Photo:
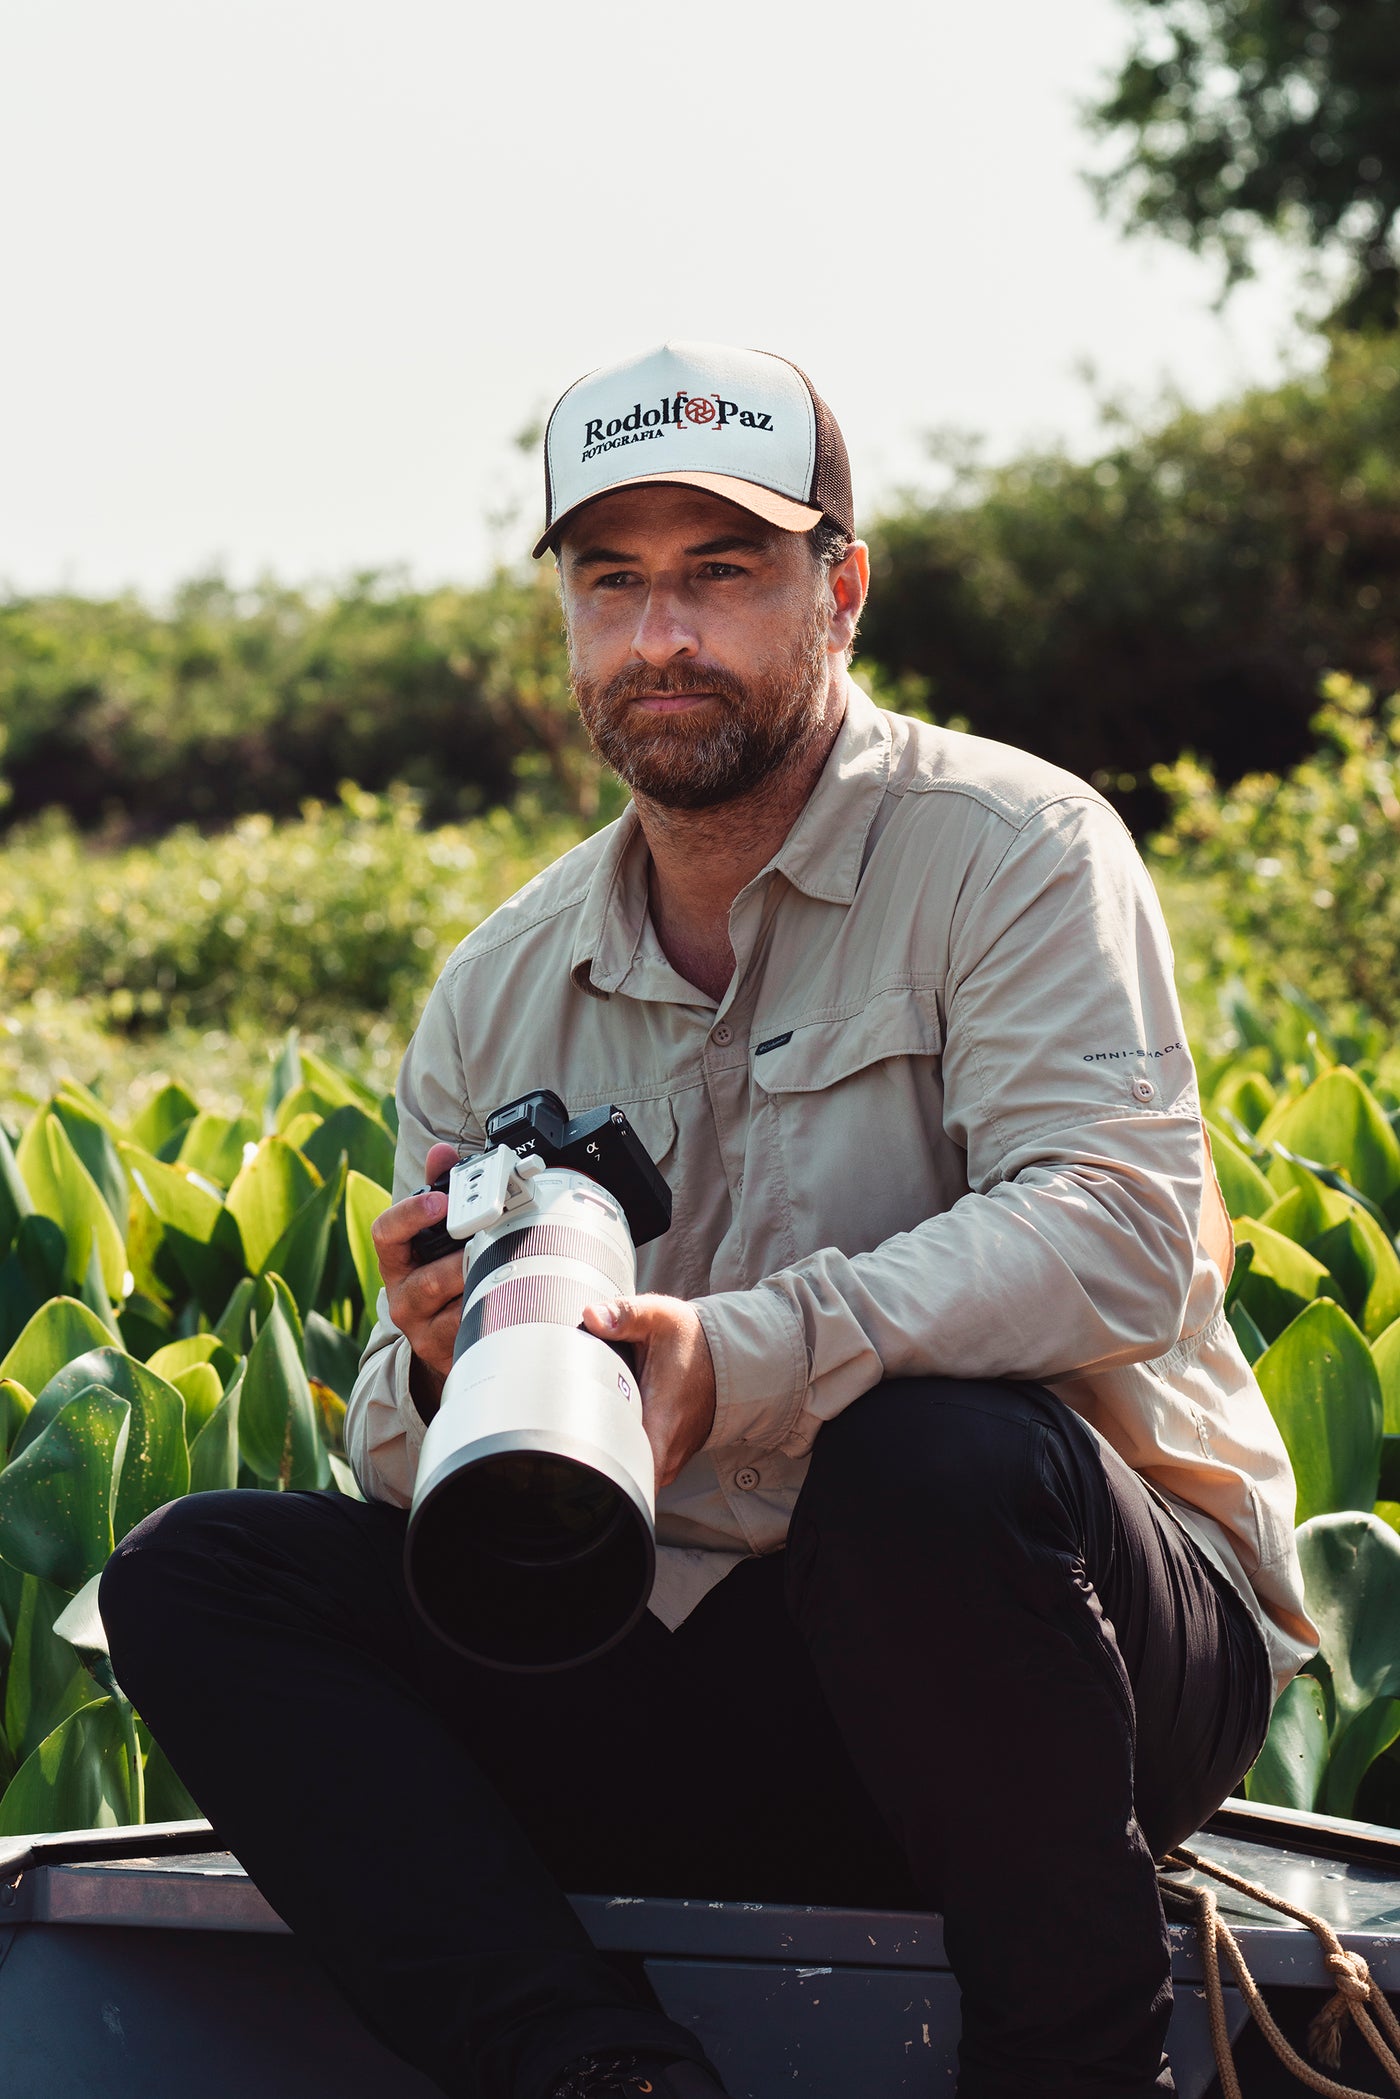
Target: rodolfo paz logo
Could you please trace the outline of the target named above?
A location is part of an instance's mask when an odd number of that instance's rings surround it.
[[[717,433],[732,421],[746,429],[773,432],[772,414],[751,410],[719,395],[692,396],[680,390],[646,409],[637,401],[626,415],[606,420],[600,416],[587,419],[581,463],[585,463],[604,452],[625,445],[659,439],[668,428],[712,426]]]

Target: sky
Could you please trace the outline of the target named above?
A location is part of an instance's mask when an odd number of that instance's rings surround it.
[[[1117,0],[714,0],[701,8],[660,0],[548,0],[492,8],[454,0],[7,0],[0,18],[0,590],[163,593],[198,572],[302,582],[395,566],[421,582],[470,581],[526,552],[540,506],[537,463],[512,442],[577,375],[670,337],[732,341],[780,351],[807,369],[846,431],[862,517],[933,477],[926,433],[951,428],[981,435],[992,458],[1033,442],[1093,446],[1096,390],[1148,404],[1170,387],[1201,404],[1276,373],[1293,333],[1294,277],[1282,262],[1214,314],[1215,269],[1159,242],[1129,242],[1099,219],[1080,175],[1093,153],[1076,115],[1128,44],[1129,17]]]

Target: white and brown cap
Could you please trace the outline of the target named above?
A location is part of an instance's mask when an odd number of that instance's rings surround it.
[[[545,434],[546,525],[533,553],[555,548],[562,525],[581,507],[612,489],[646,483],[691,484],[726,498],[787,531],[805,532],[827,517],[852,538],[855,534],[849,460],[836,420],[800,368],[774,354],[713,344],[668,342],[626,362],[591,373],[571,386],[554,407]]]

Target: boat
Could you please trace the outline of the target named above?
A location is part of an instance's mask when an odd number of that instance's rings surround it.
[[[15,2099],[434,2099],[438,2087],[385,2051],[364,2029],[203,1820],[0,1839],[0,2092]],[[927,2099],[955,2092],[959,2002],[936,1914],[587,1893],[570,1898],[598,1948],[644,1975],[669,2014],[697,2033],[735,2099]],[[1400,1830],[1230,1799],[1186,1848],[1321,1919],[1383,1989],[1400,1995]],[[1302,2051],[1309,2022],[1333,1994],[1335,1975],[1313,1930],[1190,1868],[1169,1874],[1175,1997],[1168,2046],[1180,2099],[1212,2099],[1219,2090],[1199,1932],[1184,1911],[1194,1889],[1214,1884],[1220,1909],[1277,2024]],[[1220,1997],[1246,2099],[1291,2099],[1303,2088],[1276,2058],[1228,1970]],[[1360,2035],[1348,2029],[1333,2077],[1366,2093],[1394,2090]]]

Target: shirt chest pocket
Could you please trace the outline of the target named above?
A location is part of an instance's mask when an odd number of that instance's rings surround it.
[[[773,1198],[780,1196],[790,1212],[791,1259],[832,1244],[848,1252],[864,1251],[954,1202],[966,1188],[963,1156],[944,1134],[941,1068],[942,1031],[933,993],[902,986],[877,993],[857,1012],[837,1017],[820,1016],[794,1026],[788,1039],[758,1049],[753,1058],[755,1134],[764,1129],[760,1165]]]

